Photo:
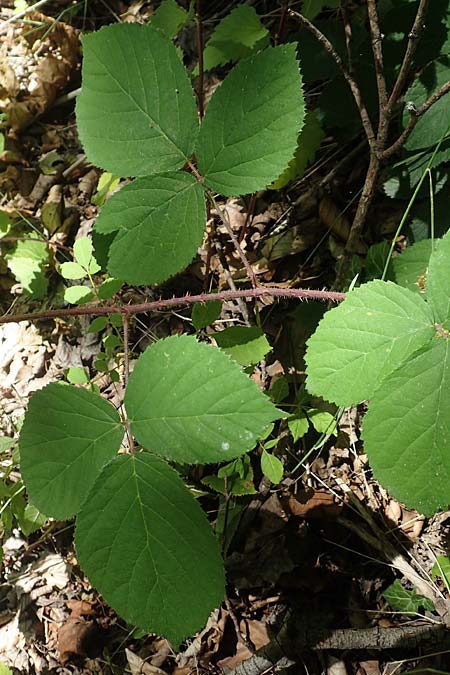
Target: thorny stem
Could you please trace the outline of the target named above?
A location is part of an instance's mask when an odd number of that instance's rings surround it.
[[[204,115],[204,73],[203,50],[202,22],[201,13],[201,0],[196,0],[196,11],[195,15],[197,44],[198,66],[197,98],[198,104],[198,114],[201,121]]]
[[[187,295],[143,303],[126,305],[92,306],[84,306],[13,315],[6,315],[0,318],[0,324],[27,321],[44,320],[74,316],[98,316],[116,313],[129,317],[158,310],[167,310],[174,307],[207,302],[211,300],[220,300],[251,299],[267,297],[289,298],[303,300],[311,299],[329,302],[342,302],[347,294],[340,292],[322,290],[267,287],[260,287],[233,291],[222,291],[214,293],[204,293],[196,295]]]

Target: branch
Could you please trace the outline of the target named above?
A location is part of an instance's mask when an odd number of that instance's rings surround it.
[[[85,306],[32,313],[0,316],[0,324],[27,321],[45,320],[73,316],[84,316],[89,315],[96,316],[107,315],[113,313],[117,313],[127,317],[156,310],[164,310],[179,306],[206,302],[212,300],[221,300],[225,301],[243,298],[281,297],[286,298],[293,298],[301,300],[315,300],[337,302],[345,300],[345,293],[321,290],[268,287],[257,287],[259,288],[234,291],[223,291],[209,294],[207,293],[162,299],[145,303],[126,305],[92,306]]]
[[[401,149],[411,134],[419,119],[425,113],[441,98],[446,94],[450,92],[450,81],[448,81],[432,94],[423,105],[412,112],[408,123],[404,130],[394,143],[386,149],[384,151],[381,156],[382,162],[388,159],[400,149]]]
[[[219,216],[226,229],[228,234],[241,261],[247,273],[249,279],[253,288],[257,288],[258,286],[256,276],[241,246],[239,241],[235,235],[232,228],[227,211],[219,206],[212,193],[208,191],[207,196],[210,200],[216,212]]]
[[[377,9],[375,0],[368,0],[367,6],[372,42],[372,46],[376,75],[379,106],[379,116],[377,142],[383,148],[388,129],[389,117],[386,113],[388,97],[384,70],[384,66],[382,48],[382,40]]]
[[[402,92],[406,83],[413,57],[422,33],[425,27],[424,21],[429,2],[429,0],[420,0],[419,5],[413,26],[409,34],[409,39],[401,67],[387,104],[389,116],[390,115]]]
[[[365,105],[363,101],[359,87],[356,81],[348,71],[345,66],[341,58],[325,35],[319,30],[307,19],[296,11],[288,10],[289,15],[296,18],[302,26],[315,36],[335,62],[348,84],[351,90],[357,106],[370,148],[375,150],[375,136],[370,118]]]

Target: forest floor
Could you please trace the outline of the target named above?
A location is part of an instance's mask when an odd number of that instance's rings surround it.
[[[31,394],[48,383],[65,378],[69,368],[83,368],[114,405],[122,404],[122,385],[92,367],[101,346],[101,333],[87,333],[87,317],[7,324],[0,327],[0,506],[3,559],[0,586],[0,674],[3,664],[18,673],[143,673],[152,675],[231,672],[245,664],[249,675],[267,672],[252,654],[268,645],[274,649],[276,634],[288,625],[287,638],[277,638],[282,648],[276,669],[315,675],[383,675],[450,672],[450,635],[422,596],[428,588],[445,600],[448,594],[441,579],[431,576],[438,555],[448,555],[450,512],[428,519],[393,500],[373,478],[359,436],[364,405],[344,411],[335,433],[320,445],[320,435],[312,428],[296,442],[286,433],[276,450],[286,466],[283,480],[276,486],[263,477],[257,461],[251,469],[249,494],[229,499],[239,504],[240,519],[226,557],[228,600],[212,614],[204,630],[183,643],[177,654],[163,637],[141,634],[123,622],[101,599],[77,565],[72,522],[36,521],[26,507],[15,440]],[[22,22],[11,23],[1,34],[0,63],[16,63],[9,103],[17,96],[17,130],[8,134],[0,159],[0,265],[0,309],[6,314],[63,306],[64,281],[57,271],[59,263],[70,258],[74,239],[89,234],[99,209],[98,182],[101,172],[88,163],[77,137],[72,92],[80,86],[79,31],[120,20],[144,21],[152,11],[151,2],[85,2],[77,13],[68,2],[48,2],[31,17],[38,28],[25,41]],[[221,202],[260,283],[289,287],[331,288],[335,268],[349,225],[335,196],[336,186],[344,193],[360,181],[367,161],[363,150],[353,157],[351,169],[342,160],[350,150],[325,137],[320,152],[303,178],[284,189]],[[272,350],[251,376],[266,391],[285,374],[296,392],[303,382],[305,341],[325,308],[317,304],[266,300],[256,305]],[[204,291],[206,267],[211,288],[224,289],[245,284],[245,272],[223,226],[211,212],[207,238],[192,266],[163,286],[154,289],[123,287],[119,299],[123,304]],[[144,315],[134,321],[130,341],[133,361],[153,339],[193,330],[190,308]],[[214,328],[244,324],[254,308],[226,302]],[[385,238],[394,232],[399,219],[399,208],[379,194],[373,218],[383,217]],[[213,523],[218,513],[218,496],[208,492],[203,502]],[[211,74],[204,82],[207,94],[220,80]],[[11,5],[3,2],[0,20],[12,16]],[[335,409],[311,400],[309,405],[334,414]],[[48,259],[42,264],[41,239],[47,240]],[[392,605],[383,593],[395,582]],[[3,90],[9,68],[0,66]],[[38,55],[58,54],[58,59],[40,59]],[[23,240],[34,236],[37,249]],[[200,474],[191,478],[203,489]],[[220,2],[207,9],[212,16]]]

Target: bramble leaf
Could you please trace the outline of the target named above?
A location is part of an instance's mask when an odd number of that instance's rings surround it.
[[[258,363],[272,349],[263,331],[258,326],[232,326],[214,334],[214,338],[218,346],[234,360],[238,362],[240,365],[245,366]]]
[[[221,65],[244,58],[250,55],[253,50],[265,46],[269,35],[267,28],[262,24],[254,8],[243,4],[232,9],[220,22],[215,29],[207,43],[203,53],[204,69],[206,71]]]
[[[434,334],[432,310],[419,296],[390,282],[375,280],[363,285],[349,293],[341,305],[327,312],[313,335],[308,341],[308,348],[305,358],[308,368],[307,386],[309,391],[339,405],[353,405],[371,397],[383,379],[416,351],[431,340]]]
[[[190,263],[201,243],[206,222],[205,202],[202,188],[196,180],[187,173],[178,172],[138,179],[128,184],[110,198],[103,208],[95,224],[95,231],[103,235],[116,231],[116,235],[109,249],[108,270],[111,275],[133,284],[152,284],[161,282],[180,271]]]
[[[313,161],[317,151],[325,134],[314,112],[309,111],[306,115],[303,128],[298,138],[297,148],[293,158],[286,169],[282,173],[270,186],[271,189],[280,189],[285,186],[293,179],[302,177],[305,172],[308,165]]]
[[[118,413],[110,403],[90,391],[72,386],[53,383],[32,395],[20,435],[21,471],[32,501],[39,510],[52,517],[65,519],[75,515],[104,464],[115,455],[120,446],[124,434]]]
[[[446,329],[450,329],[450,279],[449,270],[450,248],[450,231],[441,239],[435,243],[435,247],[431,254],[429,261],[426,282],[427,299],[433,308],[436,322],[440,323]]]
[[[92,583],[119,614],[130,623],[144,630],[164,635],[177,646],[183,638],[194,633],[204,625],[210,612],[221,603],[224,593],[224,572],[218,546],[204,514],[175,471],[160,459],[148,453],[141,453],[136,455],[119,455],[106,466],[98,477],[79,513],[75,536],[77,559]]]
[[[175,1],[177,0],[163,0],[151,17],[151,22],[152,26],[159,29],[170,39],[176,36],[179,31],[187,21],[189,17],[188,12]]]
[[[187,73],[172,43],[158,30],[149,25],[124,23],[106,26],[94,33],[83,36],[82,94],[77,101],[76,110],[79,135],[90,161],[117,176],[143,176],[182,167],[192,153],[198,125],[194,95]]]
[[[448,339],[436,336],[429,347],[421,351],[388,376],[374,395],[363,423],[363,437],[367,454],[375,476],[388,491],[399,500],[425,514],[430,515],[439,509],[447,509],[450,502],[450,492],[448,487],[450,479],[450,360]]]
[[[214,94],[209,104],[200,129],[196,150],[199,170],[204,177],[206,185],[224,195],[240,195],[263,189],[280,175],[294,155],[298,135],[303,125],[305,109],[300,73],[294,43],[266,50],[241,62],[234,68]]]
[[[219,300],[213,300],[211,301],[207,301],[203,303],[198,303],[194,305],[191,316],[193,325],[197,331],[208,326],[216,321],[220,317],[222,309],[222,302]]]
[[[171,460],[181,463],[202,463],[227,461],[245,453],[253,448],[269,423],[284,416],[230,358],[218,349],[197,341],[193,336],[182,335],[162,339],[147,349],[139,358],[130,377],[125,397],[125,404],[132,431],[143,447]]]

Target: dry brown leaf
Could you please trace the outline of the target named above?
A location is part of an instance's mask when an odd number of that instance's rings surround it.
[[[68,82],[79,62],[79,41],[77,31],[69,25],[33,11],[27,18],[36,23],[34,30],[30,32],[28,23],[18,23],[10,25],[0,47],[0,111],[6,114],[7,123],[15,132],[25,128],[51,105]]]
[[[86,640],[93,628],[93,622],[78,618],[74,618],[70,617],[58,630],[57,640],[60,659],[63,665],[75,657],[84,657],[86,653],[85,648]]]
[[[340,515],[343,507],[335,502],[334,497],[331,493],[325,490],[317,490],[311,489],[298,494],[289,498],[288,503],[288,508],[294,516],[306,518],[335,518]]]

